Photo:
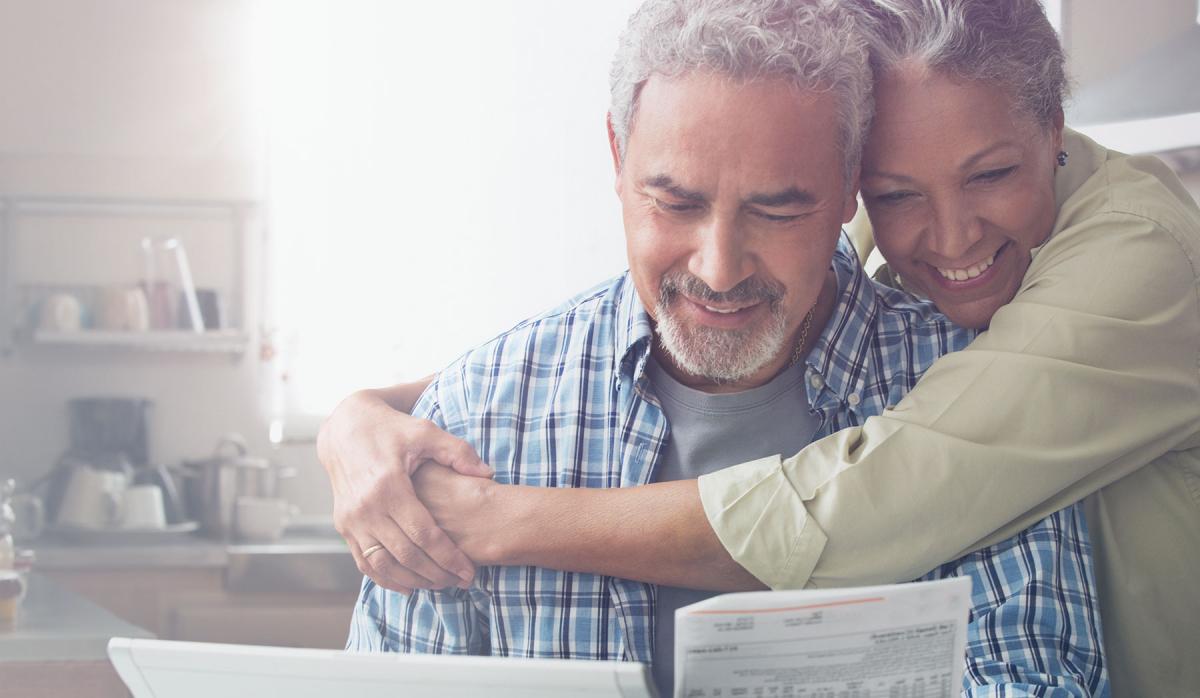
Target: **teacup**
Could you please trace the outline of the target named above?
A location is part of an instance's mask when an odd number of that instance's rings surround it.
[[[129,529],[158,530],[166,528],[166,521],[163,492],[157,485],[149,484],[130,487],[125,491],[122,503],[122,511],[119,524],[122,528]]]
[[[129,331],[144,331],[150,328],[150,321],[148,301],[145,291],[141,287],[133,286],[115,286],[106,288],[102,291],[97,321],[98,328],[106,330]]]
[[[286,499],[271,498],[239,497],[236,502],[235,531],[240,539],[255,541],[273,541],[281,537],[284,530],[290,522],[299,512],[298,508],[290,504]]]
[[[57,293],[47,297],[41,302],[39,322],[39,329],[58,332],[71,332],[80,330],[82,326],[83,308],[78,298],[71,294],[65,293]]]

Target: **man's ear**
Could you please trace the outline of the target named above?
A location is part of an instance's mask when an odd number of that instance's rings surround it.
[[[612,113],[606,114],[606,123],[608,139],[616,178],[615,185],[619,193],[619,187],[621,171],[621,155],[612,121]]]
[[[847,224],[853,219],[857,212],[858,208],[858,197],[860,186],[860,179],[861,167],[856,167],[848,184],[846,192],[843,213],[843,224]]]

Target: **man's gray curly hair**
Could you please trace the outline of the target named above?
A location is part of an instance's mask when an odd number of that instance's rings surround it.
[[[865,40],[856,28],[856,14],[835,0],[647,0],[633,16],[621,37],[611,72],[611,119],[619,156],[623,158],[636,115],[641,88],[652,75],[676,77],[695,69],[707,70],[743,81],[767,78],[787,78],[803,90],[831,91],[838,96],[840,144],[844,154],[844,171],[848,186],[860,162],[861,149],[873,110],[870,68]]]
[[[1043,126],[1049,126],[1062,107],[1069,90],[1061,45],[1038,0],[850,0],[861,15],[859,24],[870,45],[872,67],[877,81],[891,70],[903,65],[915,65],[957,78],[995,83],[1009,89],[1014,96],[1016,109],[1032,117]]]

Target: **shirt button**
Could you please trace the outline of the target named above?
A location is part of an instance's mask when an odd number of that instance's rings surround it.
[[[810,379],[810,383],[813,388],[819,389],[823,387],[824,383],[822,376],[818,374],[813,374]]]
[[[850,406],[858,406],[861,401],[860,396],[856,393],[852,393],[847,397],[847,401]]]

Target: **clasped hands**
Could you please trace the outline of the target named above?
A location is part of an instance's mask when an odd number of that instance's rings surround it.
[[[334,497],[334,525],[348,544],[360,571],[383,587],[406,594],[417,588],[469,587],[475,573],[475,563],[490,564],[497,553],[494,532],[503,530],[494,500],[496,485],[491,479],[493,472],[466,442],[439,429],[434,423],[397,411],[370,391],[362,391],[345,399],[323,424],[317,440],[318,457],[329,475]]]

